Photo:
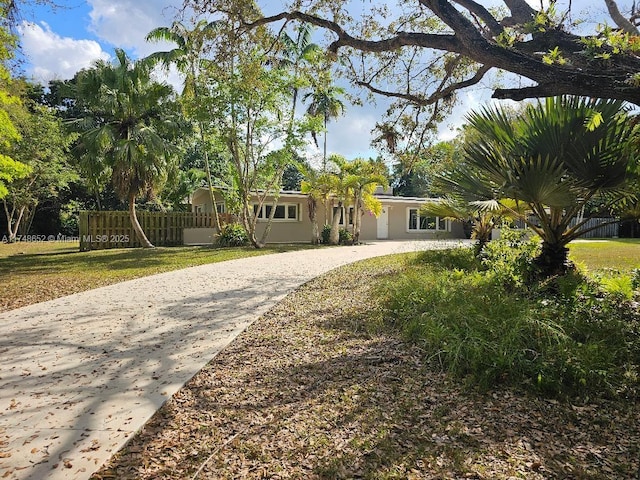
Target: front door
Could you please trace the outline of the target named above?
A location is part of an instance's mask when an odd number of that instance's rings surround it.
[[[380,215],[377,219],[377,239],[388,239],[389,233],[389,206],[383,206],[382,211]]]

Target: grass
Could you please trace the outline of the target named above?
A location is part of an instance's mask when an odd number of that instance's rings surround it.
[[[21,242],[12,244],[0,244],[0,289],[3,293],[0,302],[0,312],[82,291],[123,281],[173,270],[247,257],[288,251],[303,248],[310,248],[310,245],[274,245],[261,249],[246,247],[225,248],[199,247],[160,247],[152,249],[115,249],[80,252],[78,243],[46,242]]]
[[[415,263],[382,281],[378,291],[383,300],[387,322],[423,349],[433,366],[484,388],[492,388],[499,384],[518,386],[534,393],[563,398],[582,398],[597,396],[612,398],[619,396],[636,397],[640,396],[640,336],[640,311],[629,300],[637,296],[629,280],[627,285],[607,283],[573,274],[536,285],[527,284],[512,263],[501,260],[527,247],[500,240],[489,245],[482,263],[474,261],[472,251],[423,252]]]
[[[594,273],[630,274],[633,269],[640,268],[640,239],[608,239],[604,240],[585,240],[575,241],[569,244],[570,252],[570,258],[580,265],[586,266],[587,270]]]

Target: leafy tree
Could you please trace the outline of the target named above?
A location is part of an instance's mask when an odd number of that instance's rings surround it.
[[[10,241],[14,241],[18,232],[28,233],[37,206],[46,200],[56,198],[62,190],[67,189],[70,183],[78,178],[68,159],[68,148],[73,138],[66,133],[60,120],[50,108],[36,104],[26,98],[19,107],[12,110],[13,121],[20,131],[20,139],[12,144],[9,150],[12,157],[29,166],[29,174],[9,185],[9,190],[3,201]]]
[[[633,183],[637,178],[636,150],[631,142],[637,133],[635,127],[629,120],[622,102],[614,100],[591,100],[575,97],[557,97],[528,107],[519,115],[514,117],[501,108],[486,108],[469,116],[469,126],[478,133],[476,141],[465,145],[465,165],[443,175],[443,179],[452,190],[468,200],[485,201],[487,205],[500,205],[519,217],[543,239],[542,250],[536,262],[542,277],[565,272],[567,268],[567,244],[593,228],[586,225],[595,216],[623,211],[629,202],[635,198]],[[581,213],[588,202],[597,206],[570,227],[570,222]],[[505,199],[511,199],[517,203],[518,209],[511,208]]]
[[[206,43],[215,36],[220,27],[219,23],[215,21],[211,22],[201,20],[195,24],[191,30],[181,22],[174,22],[171,27],[159,27],[150,32],[147,36],[148,41],[166,41],[176,43],[176,48],[168,51],[152,53],[144,60],[152,65],[162,65],[166,70],[173,64],[184,76],[184,87],[181,95],[186,116],[194,120],[198,128],[198,132],[202,149],[204,164],[216,227],[221,232],[221,227],[214,190],[214,184],[209,157],[207,137],[210,124],[207,120],[209,114],[202,106],[203,96],[207,95],[206,88],[199,83],[202,79],[201,72],[207,61],[205,54]]]
[[[385,97],[390,103],[386,116],[384,134],[396,128],[404,134],[409,155],[419,155],[421,148],[434,140],[434,127],[450,113],[461,91],[485,82],[496,84],[495,77],[504,73],[508,84],[494,89],[493,98],[519,100],[571,94],[591,97],[617,99],[640,104],[640,43],[638,39],[638,12],[635,5],[623,13],[615,0],[603,0],[609,15],[597,28],[589,30],[576,18],[578,6],[570,1],[563,11],[557,2],[536,2],[536,8],[527,0],[503,0],[488,7],[486,3],[473,0],[412,0],[399,4],[389,1],[361,3],[356,14],[349,11],[346,3],[336,0],[288,1],[280,13],[257,19],[244,10],[247,3],[229,0],[225,11],[244,24],[245,30],[292,21],[306,22],[329,32],[328,53],[341,61],[338,67],[351,82],[370,94]],[[204,12],[210,12],[217,2],[191,0],[186,3]]]
[[[307,195],[308,212],[309,218],[312,224],[312,236],[311,243],[315,245],[319,244],[321,240],[321,234],[318,223],[318,206],[323,205],[326,209],[326,204],[333,188],[332,174],[328,172],[324,172],[314,169],[307,165],[303,165],[301,169],[304,179],[301,183],[301,192]]]
[[[566,11],[560,11],[555,1],[548,6],[535,8],[524,0],[503,0],[504,7],[489,9],[475,1],[454,2],[450,0],[414,0],[405,4],[402,9],[387,8],[390,2],[375,3],[359,17],[349,16],[339,2],[318,0],[305,3],[303,11],[299,2],[290,2],[290,10],[252,22],[246,19],[248,26],[263,25],[284,20],[303,21],[331,31],[335,37],[328,49],[336,54],[341,48],[362,53],[363,68],[352,73],[362,75],[353,78],[370,91],[392,97],[403,97],[418,104],[432,104],[453,94],[459,89],[478,84],[492,68],[514,73],[535,83],[507,89],[497,88],[493,97],[520,100],[527,98],[568,94],[640,102],[640,86],[635,77],[640,70],[640,60],[637,56],[638,16],[634,6],[627,18],[621,13],[615,0],[604,0],[610,19],[617,28],[603,27],[598,31],[583,35],[572,32],[578,28],[572,21],[571,3]],[[405,53],[428,51],[432,63],[414,62],[403,86],[407,88],[390,91],[378,83],[406,60]],[[439,81],[429,81],[428,75],[437,71]],[[421,89],[423,80],[429,83],[428,89]],[[204,10],[212,2],[199,3]],[[394,54],[398,63],[391,61]]]
[[[295,160],[295,153],[303,144],[303,137],[309,130],[311,123],[305,118],[290,117],[291,109],[293,78],[289,69],[278,61],[277,51],[271,52],[272,47],[277,44],[277,38],[260,29],[254,30],[249,36],[237,37],[237,25],[230,23],[222,23],[215,41],[210,46],[211,60],[202,71],[203,81],[207,91],[201,102],[209,117],[212,128],[225,156],[229,157],[233,166],[234,181],[232,186],[239,204],[239,218],[253,247],[260,248],[266,243],[275,212],[283,173],[286,167]],[[258,234],[258,221],[264,222],[264,230]],[[269,197],[273,198],[270,208],[263,208]],[[270,213],[260,218],[265,210]]]
[[[10,74],[5,65],[12,57],[15,46],[15,38],[3,23],[0,27],[0,199],[5,197],[8,193],[7,185],[12,182],[29,174],[30,168],[24,164],[10,157],[7,150],[14,142],[20,139],[20,135],[9,114],[9,109],[13,108],[21,102],[10,90],[12,82]],[[0,2],[0,18],[6,19],[14,5],[6,2]]]
[[[304,178],[304,176],[300,169],[299,165],[295,163],[289,163],[285,168],[283,173],[281,185],[283,190],[295,191],[299,191],[301,189],[301,185]]]
[[[171,86],[152,81],[150,66],[143,62],[132,62],[122,50],[116,49],[116,64],[98,61],[94,68],[78,73],[75,98],[83,107],[83,115],[73,122],[81,136],[75,148],[84,173],[94,178],[98,175],[108,175],[120,198],[128,202],[131,222],[138,239],[144,247],[152,247],[137,219],[135,204],[139,195],[156,193],[165,180],[176,159],[174,141],[181,133],[182,126],[178,120]]]

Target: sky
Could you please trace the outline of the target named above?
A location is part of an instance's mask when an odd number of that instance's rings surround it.
[[[152,52],[167,49],[166,45],[145,42],[145,36],[153,29],[160,26],[169,26],[182,2],[173,0],[57,0],[58,7],[54,9],[44,6],[25,7],[21,13],[20,36],[26,61],[25,70],[28,77],[43,84],[52,79],[71,79],[78,70],[91,66],[96,59],[107,60],[114,57],[114,48],[123,48],[133,58],[145,56]],[[339,153],[348,158],[376,156],[376,152],[370,148],[371,131],[384,114],[384,99],[375,104],[366,103],[361,107],[347,105],[345,115],[329,124],[327,138],[329,151]],[[491,85],[485,83],[461,93],[462,103],[441,126],[439,133],[440,139],[449,139],[455,136],[456,129],[462,125],[465,113],[488,101],[491,93]],[[604,11],[604,2],[591,0],[573,0],[573,12],[583,12],[589,6],[589,14],[583,13],[589,27],[598,21]],[[282,2],[268,0],[268,10],[276,11]],[[169,83],[179,85],[179,76],[173,72],[168,79]],[[320,155],[319,151],[310,143],[310,153]],[[539,5],[540,0],[527,0],[533,5]]]

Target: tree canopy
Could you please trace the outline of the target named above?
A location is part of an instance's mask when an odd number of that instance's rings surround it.
[[[302,22],[314,25],[328,32],[327,50],[337,58],[340,70],[355,84],[374,94],[392,99],[388,119],[382,126],[396,125],[413,134],[417,145],[428,143],[424,136],[450,112],[459,90],[479,84],[493,84],[493,98],[519,100],[567,94],[621,100],[640,105],[640,43],[635,6],[627,11],[619,7],[615,0],[602,0],[608,14],[600,26],[580,22],[581,11],[570,2],[564,11],[554,1],[547,7],[532,8],[526,0],[503,0],[491,8],[473,0],[425,0],[365,2],[352,3],[333,0],[288,1],[280,13],[263,17],[253,2],[205,0],[186,2],[199,11],[233,16],[240,19],[246,30],[262,25],[283,28],[290,22]],[[515,76],[506,76],[507,86],[496,86],[496,72],[506,72]]]

